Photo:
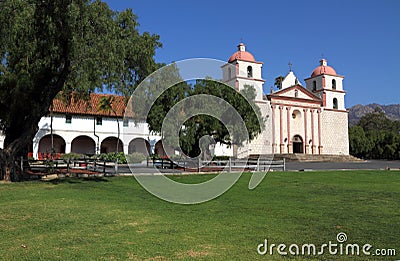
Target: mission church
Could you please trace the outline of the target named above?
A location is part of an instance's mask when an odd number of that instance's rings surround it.
[[[263,93],[262,62],[256,61],[253,55],[247,51],[245,45],[240,43],[236,52],[232,54],[226,65],[222,66],[223,82],[240,90],[247,85],[253,86],[256,92],[255,102],[260,108],[266,127],[264,131],[244,149],[240,147],[236,153],[238,157],[254,154],[286,154],[349,155],[348,128],[348,112],[345,108],[343,82],[344,77],[337,74],[335,70],[327,64],[327,60],[322,59],[319,64],[305,80],[306,86],[302,87],[292,70],[282,78],[277,90],[266,95]],[[98,110],[101,99],[111,95],[97,94],[92,94],[89,100],[90,106],[79,101],[72,101],[68,106],[60,100],[54,100],[53,105],[52,117],[48,116],[43,117],[39,123],[39,129],[29,149],[29,156],[36,159],[46,158],[50,154],[59,156],[65,153],[76,153],[89,155],[118,151],[126,153],[140,152],[147,155],[154,154],[165,155],[160,135],[150,133],[146,123],[135,124],[124,118],[125,99],[120,96],[113,96],[112,113]],[[215,155],[233,155],[233,149],[223,146],[216,146]],[[124,135],[117,136],[117,123]],[[3,147],[3,137],[0,136],[0,146]]]
[[[337,74],[334,68],[328,65],[326,59],[322,59],[319,64],[305,80],[306,86],[302,87],[292,70],[279,82],[278,91],[271,90],[270,94],[264,95],[263,90],[262,67],[263,63],[255,60],[254,56],[247,51],[244,44],[240,43],[236,52],[232,54],[228,61],[229,65],[223,66],[223,81],[239,90],[243,89],[246,85],[253,86],[257,93],[255,102],[260,108],[266,124],[265,131],[249,144],[250,154],[288,154],[293,153],[325,155],[349,155],[348,126],[348,112],[345,108],[344,98],[346,93],[343,88],[343,76]]]

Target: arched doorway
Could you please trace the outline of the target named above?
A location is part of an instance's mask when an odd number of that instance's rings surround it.
[[[42,137],[39,142],[38,153],[38,159],[53,158],[58,158],[62,155],[61,154],[65,153],[65,140],[60,136],[56,134],[53,134],[53,140],[50,134]]]
[[[300,135],[295,135],[292,140],[293,144],[293,153],[304,153],[303,146],[304,148],[303,144],[303,140]]]
[[[170,147],[167,147],[165,144],[164,145],[162,140],[159,140],[155,145],[154,150],[154,154],[158,155],[162,157],[166,157],[168,153],[168,155],[174,155],[175,151],[175,150]]]
[[[94,155],[95,153],[95,149],[96,145],[94,140],[91,138],[87,136],[79,136],[75,138],[74,138],[71,143],[71,152],[73,153],[89,155]]]
[[[128,152],[129,154],[137,152],[144,154],[145,156],[149,156],[150,154],[150,143],[146,140],[142,138],[134,138],[129,144],[128,148]]]
[[[159,140],[155,145],[154,150],[154,154],[164,157],[162,156],[166,156],[165,149],[164,151],[162,140]]]
[[[100,152],[102,153],[106,153],[117,152],[117,139],[118,141],[118,152],[123,152],[123,144],[121,140],[119,138],[119,140],[115,137],[108,137],[102,141],[101,144]]]

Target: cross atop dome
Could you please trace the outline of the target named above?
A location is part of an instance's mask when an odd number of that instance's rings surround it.
[[[252,62],[255,62],[255,58],[254,57],[250,52],[246,51],[246,47],[244,43],[241,42],[237,47],[238,47],[238,51],[231,55],[228,61],[228,63],[231,63],[237,60]]]
[[[320,60],[320,66],[314,69],[311,75],[311,77],[314,77],[325,74],[335,76],[337,75],[336,71],[330,66],[328,66],[327,60],[323,58],[323,59]]]
[[[327,60],[323,58],[320,60],[320,66],[327,66]]]

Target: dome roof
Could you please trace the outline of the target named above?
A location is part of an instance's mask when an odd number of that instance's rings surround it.
[[[314,69],[311,75],[311,77],[315,77],[323,74],[327,74],[336,76],[337,74],[335,70],[331,67],[327,65],[327,60],[323,59],[320,62],[320,66]]]
[[[238,51],[231,55],[231,56],[228,61],[230,63],[236,60],[241,60],[246,61],[255,62],[255,58],[254,57],[251,53],[246,51],[245,49],[245,45],[242,43],[241,42],[238,46]]]

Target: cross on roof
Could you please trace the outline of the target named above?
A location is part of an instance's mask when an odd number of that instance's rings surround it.
[[[292,67],[293,65],[290,61],[288,64],[290,69],[290,73],[292,71]]]

